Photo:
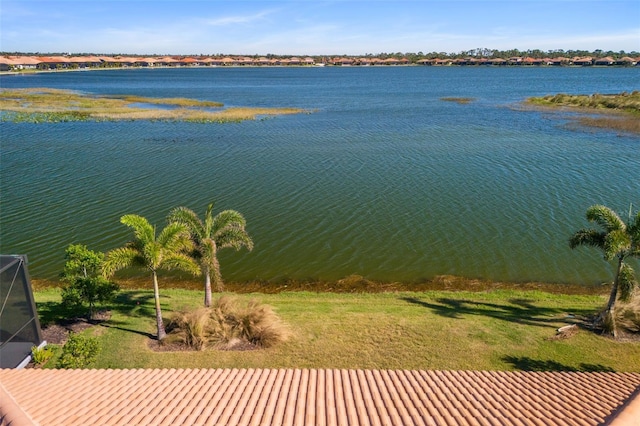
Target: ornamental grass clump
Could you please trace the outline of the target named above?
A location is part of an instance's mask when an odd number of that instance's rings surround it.
[[[619,328],[621,330],[628,333],[640,333],[640,297],[637,296],[629,302],[623,302],[618,305],[615,311],[615,323]]]
[[[175,313],[167,327],[170,330],[171,340],[182,342],[188,347],[196,350],[200,350],[204,349],[210,334],[210,330],[208,326],[210,314],[209,309],[203,308],[190,311],[183,311]]]
[[[288,329],[269,305],[262,304],[256,300],[251,300],[244,306],[240,305],[238,300],[227,296],[219,299],[213,308],[213,316],[217,325],[216,332],[223,344],[232,342],[237,339],[264,348],[271,347],[285,340],[289,337]]]
[[[179,312],[175,314],[168,326],[170,342],[179,342],[194,350],[202,350],[208,348],[223,350],[245,350],[271,347],[288,339],[290,334],[287,326],[270,307],[252,299],[244,306],[234,297],[224,296],[214,302],[211,308],[200,308],[196,310]]]

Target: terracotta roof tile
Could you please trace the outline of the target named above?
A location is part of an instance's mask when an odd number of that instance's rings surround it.
[[[579,425],[592,426],[611,421],[614,426],[640,425],[640,373],[479,372],[447,371],[263,369],[46,370],[0,370],[0,425],[86,425],[146,424],[155,425],[183,424],[198,425],[214,424],[237,425],[500,425]]]

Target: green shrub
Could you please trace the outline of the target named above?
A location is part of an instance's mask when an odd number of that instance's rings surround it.
[[[88,318],[93,318],[96,304],[101,304],[112,300],[119,289],[118,285],[108,280],[102,276],[102,267],[104,263],[104,253],[89,250],[85,245],[77,244],[70,244],[65,251],[66,262],[61,276],[63,280],[68,283],[62,290],[62,303],[68,307],[77,308],[88,306]]]
[[[43,365],[54,355],[54,351],[51,347],[47,346],[40,348],[36,346],[31,347],[32,357],[32,361],[37,365]]]
[[[94,338],[72,333],[62,350],[62,354],[58,362],[58,368],[83,368],[95,361],[99,352],[98,340]]]

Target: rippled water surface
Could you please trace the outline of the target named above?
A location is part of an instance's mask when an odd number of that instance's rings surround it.
[[[55,277],[62,269],[64,249],[70,243],[84,243],[94,250],[107,250],[123,244],[131,237],[118,218],[126,213],[142,214],[161,227],[169,209],[183,204],[203,215],[207,203],[215,198],[217,209],[236,209],[244,214],[256,246],[252,252],[221,252],[223,276],[228,280],[299,278],[337,279],[354,273],[381,280],[413,280],[444,274],[517,281],[536,280],[588,284],[610,279],[610,269],[594,249],[569,250],[567,240],[572,232],[585,225],[585,208],[598,202],[624,212],[631,202],[640,207],[640,138],[611,132],[576,129],[552,114],[514,109],[524,98],[553,93],[615,93],[640,89],[640,68],[546,69],[393,67],[377,68],[230,68],[100,71],[1,77],[1,87],[54,87],[109,94],[131,94],[156,97],[186,97],[223,102],[228,106],[278,106],[307,108],[313,113],[231,124],[199,124],[151,122],[62,123],[50,124],[1,123],[0,191],[0,251],[28,255],[34,277]],[[471,97],[476,100],[466,105],[442,101],[441,97]]]

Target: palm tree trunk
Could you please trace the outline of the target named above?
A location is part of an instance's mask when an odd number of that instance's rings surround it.
[[[221,292],[224,291],[224,286],[220,271],[220,266],[216,256],[213,260],[213,272],[212,270],[213,276],[213,282],[215,286],[217,292]]]
[[[604,322],[604,324],[610,324],[610,330],[614,337],[617,336],[614,312],[616,303],[619,283],[619,278],[620,274],[623,264],[623,258],[619,256],[618,261],[616,273],[613,285],[610,294],[606,309],[603,315],[602,319]]]
[[[154,269],[152,272],[153,276],[154,294],[157,328],[157,339],[160,341],[166,337],[166,333],[163,322],[160,303],[159,292],[159,288],[156,271]]]
[[[205,290],[204,305],[205,307],[209,307],[211,306],[212,298],[212,291],[211,282],[210,271],[208,267],[207,267],[204,272],[205,276]]]

